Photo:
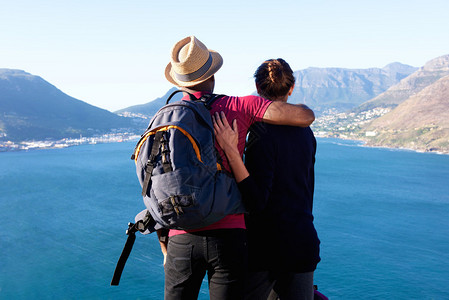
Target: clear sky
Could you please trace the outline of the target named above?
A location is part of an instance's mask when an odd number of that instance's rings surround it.
[[[0,68],[20,69],[43,78],[71,96],[89,103],[112,111],[132,105],[145,103],[163,95],[171,86],[163,75],[173,45],[185,36],[195,35],[211,49],[218,51],[224,57],[224,65],[216,76],[216,92],[235,95],[250,94],[255,90],[252,75],[259,64],[266,59],[282,57],[296,70],[312,67],[333,67],[356,68],[382,67],[391,62],[399,62],[419,67],[435,57],[449,53],[449,0],[443,0],[306,0],[239,0],[208,1],[198,0],[182,1],[148,0],[0,0]]]

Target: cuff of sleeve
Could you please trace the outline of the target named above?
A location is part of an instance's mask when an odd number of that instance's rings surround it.
[[[247,177],[241,181],[242,182],[237,183],[239,189],[241,193],[247,193],[251,189],[253,182],[251,176],[249,176]]]
[[[237,184],[242,196],[242,199],[246,209],[250,211],[255,209],[255,203],[253,203],[257,197],[257,190],[258,192],[257,186],[255,182],[251,176],[249,176]]]

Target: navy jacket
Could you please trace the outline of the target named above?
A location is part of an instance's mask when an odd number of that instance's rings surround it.
[[[316,148],[316,141],[311,129],[289,126],[278,126],[261,123],[257,123],[251,128],[246,151],[245,160],[250,176],[239,184],[245,205],[250,212],[245,218],[248,231],[250,268],[255,271],[260,270],[278,271],[309,272],[314,271],[319,260],[319,246],[320,242],[313,224],[314,167]]]

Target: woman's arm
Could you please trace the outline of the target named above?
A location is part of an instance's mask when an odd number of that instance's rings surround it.
[[[243,199],[244,205],[249,212],[255,212],[264,209],[268,201],[272,183],[272,167],[270,163],[265,163],[266,169],[260,179],[259,177],[260,182],[258,183],[251,177],[243,161],[237,148],[238,138],[238,131],[236,119],[235,121],[234,119],[232,129],[223,113],[220,114],[216,113],[213,117],[214,129],[216,138],[219,145],[223,150],[228,158],[229,164],[233,172]]]
[[[242,181],[249,176],[249,174],[244,164],[237,147],[238,141],[238,133],[237,120],[234,120],[231,128],[223,112],[219,113],[215,113],[213,117],[214,128],[216,139],[219,145],[225,153],[235,178],[238,183]]]

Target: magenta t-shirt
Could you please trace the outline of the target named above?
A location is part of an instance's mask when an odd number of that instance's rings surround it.
[[[250,96],[240,97],[226,96],[216,100],[212,105],[211,114],[222,111],[224,112],[229,123],[232,124],[233,120],[237,118],[237,123],[239,132],[238,137],[238,150],[243,157],[247,133],[250,126],[255,122],[261,121],[266,110],[271,103],[271,101],[265,99],[257,96]],[[235,214],[233,215],[228,215],[221,220],[204,228],[186,231],[180,230],[170,230],[169,236],[172,236],[188,232],[200,231],[217,229],[242,228],[246,228],[243,214]],[[231,171],[226,156],[217,143],[216,146],[222,158],[223,165],[230,173]],[[198,92],[194,94],[198,99],[205,93],[201,92]],[[188,100],[189,96],[183,98],[183,100]]]

